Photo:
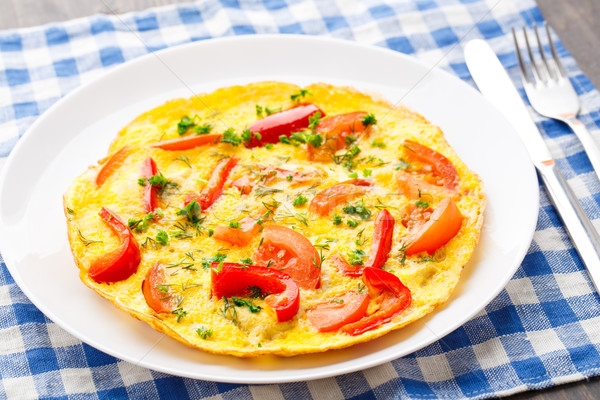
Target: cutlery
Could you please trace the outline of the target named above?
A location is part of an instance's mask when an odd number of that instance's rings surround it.
[[[550,35],[548,24],[544,24],[552,58],[548,57],[542,46],[537,25],[534,25],[534,31],[539,53],[542,61],[535,61],[527,32],[523,26],[523,33],[525,44],[530,61],[530,68],[533,76],[530,75],[522,56],[517,35],[513,27],[512,32],[517,56],[521,72],[522,80],[528,98],[534,110],[543,116],[564,122],[572,129],[582,144],[599,179],[600,177],[600,149],[591,134],[586,128],[576,117],[580,110],[580,104],[578,96],[569,80],[561,63]]]
[[[467,66],[478,88],[487,99],[502,112],[511,123],[519,135],[529,153],[534,164],[546,186],[548,193],[564,223],[568,232],[588,271],[590,277],[596,289],[600,294],[600,237],[592,223],[579,203],[577,198],[556,165],[525,105],[507,73],[491,48],[485,41],[477,39],[469,42],[465,47],[465,58]]]

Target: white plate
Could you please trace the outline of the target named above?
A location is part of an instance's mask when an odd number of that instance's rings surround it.
[[[186,377],[234,383],[274,383],[315,379],[365,369],[411,353],[441,338],[461,325],[477,313],[500,292],[519,266],[530,244],[537,220],[538,204],[538,186],[533,167],[524,148],[509,123],[475,90],[455,77],[396,52],[337,40],[300,36],[245,36],[198,42],[158,52],[125,64],[71,93],[42,115],[15,147],[4,169],[0,189],[0,245],[3,257],[14,279],[33,303],[52,320],[83,341],[98,349],[121,359],[155,370]],[[185,347],[114,307],[80,282],[69,248],[61,196],[72,180],[105,154],[109,143],[121,127],[142,112],[175,97],[189,97],[193,91],[208,91],[235,83],[246,83],[260,80],[279,80],[305,84],[318,81],[351,85],[363,90],[379,92],[393,102],[401,101],[441,127],[450,143],[469,167],[483,178],[488,200],[480,243],[449,302],[427,317],[405,328],[368,343],[337,351],[289,358],[265,357],[246,360],[208,354]]]

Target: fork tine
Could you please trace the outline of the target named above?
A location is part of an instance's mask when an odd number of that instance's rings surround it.
[[[523,60],[514,27],[511,27],[515,46],[515,50],[520,68],[523,77],[527,83],[532,83],[531,78]]]
[[[567,76],[566,72],[563,66],[557,53],[551,37],[549,29],[549,26],[546,22],[544,23],[547,36],[553,58],[558,68],[559,74],[564,78],[568,77]]]
[[[528,54],[530,59],[530,63],[532,68],[533,75],[536,82],[541,80],[541,76],[534,58],[533,55],[529,41],[527,33],[525,27],[523,27],[523,34],[525,38],[525,41]]]
[[[534,31],[538,46],[538,49],[545,67],[545,75],[548,79],[553,80],[557,79],[554,72],[549,65],[549,64],[546,58],[545,52],[542,45],[539,34],[537,24],[534,23]]]

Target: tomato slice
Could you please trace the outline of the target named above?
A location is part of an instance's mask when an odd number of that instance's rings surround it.
[[[458,208],[451,197],[447,197],[439,203],[427,222],[419,226],[416,231],[408,237],[404,242],[407,243],[406,254],[411,255],[425,251],[431,254],[440,247],[444,245],[457,234],[462,225],[463,217]]]
[[[379,268],[383,268],[384,265],[392,248],[392,243],[395,221],[391,214],[386,209],[382,209],[377,215],[374,225],[374,230],[372,240],[371,247],[367,261],[365,263],[365,267]]]
[[[272,264],[272,268],[284,272],[292,277],[299,287],[305,289],[315,289],[319,287],[321,269],[321,259],[319,253],[308,239],[298,232],[284,226],[272,224],[265,227],[263,231],[261,246],[256,250],[252,257],[255,264]]]
[[[357,179],[358,180],[339,183],[328,187],[317,193],[310,203],[309,210],[322,216],[328,215],[337,205],[341,204],[363,195],[369,191],[364,184],[368,181]]]
[[[421,176],[408,173],[400,170],[396,172],[396,178],[399,190],[403,194],[409,199],[414,200],[418,200],[425,197],[435,198],[439,198],[441,196],[446,197],[455,194],[455,192],[443,186],[439,186],[428,182]]]
[[[320,161],[330,160],[330,154],[342,149],[347,145],[346,140],[346,136],[357,136],[365,131],[366,127],[362,123],[363,118],[368,114],[362,111],[358,111],[349,113],[334,115],[320,121],[319,125],[317,126],[316,133],[323,135],[323,144],[318,148],[314,148],[310,143],[307,147],[308,156],[309,160],[322,160]]]
[[[234,296],[248,296],[252,292],[248,289],[253,286],[259,286],[263,293],[270,293],[265,299],[266,304],[274,310],[279,322],[284,322],[293,318],[298,312],[300,301],[298,286],[291,277],[283,272],[261,266],[252,266],[235,263],[212,263],[211,274],[211,286],[213,295],[219,298]]]
[[[250,193],[254,186],[254,182],[247,176],[245,175],[241,177],[232,182],[231,185],[232,186],[238,189],[242,195],[246,195]]]
[[[169,151],[180,151],[192,149],[196,147],[202,146],[210,144],[214,144],[219,143],[222,135],[220,134],[207,134],[205,135],[191,136],[180,138],[176,138],[156,143],[152,145],[152,147],[161,149]]]
[[[428,147],[408,139],[404,143],[405,148],[409,151],[405,152],[409,158],[414,158],[422,162],[430,165],[434,174],[442,179],[445,188],[455,191],[458,189],[458,174],[453,164],[444,156]]]
[[[231,156],[219,162],[213,170],[206,186],[200,194],[201,195],[187,196],[185,200],[185,206],[195,198],[201,208],[203,212],[210,207],[222,194],[226,181],[232,169],[236,166],[239,161],[239,157]]]
[[[355,322],[343,326],[340,330],[345,333],[354,336],[364,333],[390,321],[396,316],[410,306],[412,299],[410,289],[403,284],[398,277],[384,270],[369,267],[364,269],[362,280],[368,288],[370,297],[379,303],[379,308],[373,314],[366,316]]]
[[[174,308],[172,302],[172,292],[171,288],[165,285],[165,273],[160,263],[156,263],[149,269],[143,282],[142,283],[142,292],[148,306],[158,313],[171,313]]]
[[[334,298],[324,302],[319,303],[313,308],[307,311],[307,315],[310,322],[314,326],[321,332],[335,331],[347,324],[355,322],[361,319],[364,315],[368,307],[369,301],[369,297],[366,293],[362,294],[354,292],[348,292],[342,296]]]
[[[120,281],[126,279],[136,272],[141,259],[138,244],[128,227],[120,220],[116,214],[104,207],[98,212],[101,218],[119,238],[120,244],[115,250],[104,254],[92,261],[91,265],[88,271],[89,276],[95,281],[99,283],[110,283]]]
[[[218,240],[224,241],[237,246],[245,246],[249,244],[252,239],[260,230],[260,225],[257,224],[257,219],[250,217],[244,217],[240,222],[240,228],[233,228],[229,226],[221,225],[215,227],[213,237]]]
[[[123,164],[124,160],[128,157],[130,153],[130,148],[127,146],[125,146],[110,156],[106,162],[102,167],[98,173],[96,177],[96,185],[101,186],[106,180],[110,176]]]
[[[296,106],[290,109],[272,114],[253,123],[248,128],[251,132],[260,134],[261,138],[260,140],[253,134],[249,143],[245,144],[248,149],[270,143],[279,143],[279,137],[282,135],[289,136],[294,132],[299,131],[309,126],[309,117],[320,111],[322,117],[325,115],[321,109],[314,104],[307,103]]]
[[[161,189],[152,185],[147,181],[146,184],[143,188],[143,193],[142,197],[144,210],[148,213],[154,211],[158,204],[158,192]],[[148,179],[157,174],[158,170],[155,161],[149,156],[144,162],[142,166],[142,177]]]

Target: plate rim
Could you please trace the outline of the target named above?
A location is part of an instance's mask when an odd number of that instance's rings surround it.
[[[190,42],[170,47],[141,56],[109,69],[71,91],[51,106],[41,115],[36,120],[19,139],[10,154],[3,168],[0,178],[0,193],[4,193],[7,176],[25,144],[32,137],[39,126],[43,126],[47,118],[66,103],[105,81],[110,81],[113,77],[127,69],[134,69],[155,57],[165,55],[169,53],[185,51],[188,47],[211,45],[217,45],[222,42],[235,42],[271,40],[286,41],[291,39],[309,42],[324,42],[335,46],[342,45],[351,48],[361,48],[383,53],[397,57],[404,62],[414,63],[425,69],[431,69],[449,79],[460,82],[466,90],[470,90],[493,108],[491,104],[476,90],[455,75],[408,55],[386,48],[336,38],[290,34],[281,35],[273,34],[259,34],[255,35],[224,37]],[[310,380],[330,377],[362,370],[382,364],[411,353],[440,339],[433,339],[402,355],[392,354],[372,362],[329,372],[299,374],[297,377],[278,379],[274,377],[260,379],[256,378],[248,379],[234,377],[224,380],[222,376],[199,376],[195,374],[188,374],[162,369],[144,360],[136,360],[114,351],[103,344],[81,335],[74,327],[63,324],[59,317],[44,304],[40,304],[35,294],[31,293],[18,271],[18,266],[12,264],[11,251],[5,240],[0,240],[0,254],[9,256],[5,263],[15,282],[32,303],[51,320],[81,341],[116,358],[154,370],[185,377],[212,381],[245,384],[280,383]],[[514,258],[519,260],[503,280],[496,285],[496,290],[492,291],[481,306],[476,308],[458,325],[449,327],[441,332],[441,338],[457,329],[488,305],[503,289],[520,266],[528,250],[535,231],[539,210],[539,186],[536,185],[532,202],[536,204],[528,222],[531,228],[528,236],[529,240]],[[533,163],[529,160],[529,169],[528,174],[533,176],[537,184],[537,177]],[[0,228],[5,226],[4,216],[0,212]],[[497,109],[498,117],[511,124]],[[0,229],[0,238],[4,238],[4,229]],[[4,208],[1,203],[5,197],[0,197],[0,209]],[[520,140],[514,129],[513,135]]]

